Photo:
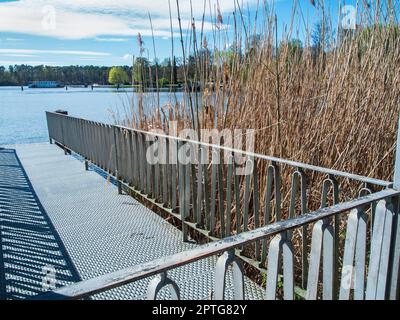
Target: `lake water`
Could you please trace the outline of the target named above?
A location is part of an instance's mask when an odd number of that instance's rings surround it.
[[[32,143],[48,141],[47,124],[46,122],[45,111],[53,111],[60,109],[68,111],[69,115],[102,122],[110,123],[114,122],[113,112],[122,117],[128,112],[130,103],[133,97],[132,91],[118,91],[110,89],[95,88],[92,92],[91,88],[68,88],[68,92],[64,89],[31,89],[25,88],[22,92],[20,87],[0,87],[0,145]],[[155,94],[149,92],[146,96],[147,105],[156,105]],[[170,93],[160,93],[161,106],[165,104],[169,101]],[[178,93],[178,98],[183,94]]]

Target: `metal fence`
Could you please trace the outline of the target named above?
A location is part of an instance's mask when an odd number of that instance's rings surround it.
[[[149,298],[156,298],[159,290],[168,285],[179,299],[179,287],[167,276],[167,271],[192,262],[222,253],[216,265],[214,299],[224,299],[225,276],[229,267],[233,265],[236,299],[244,299],[243,261],[266,273],[266,299],[293,299],[298,296],[308,299],[398,299],[398,286],[400,244],[398,210],[398,179],[393,183],[226,147],[118,126],[114,126],[48,112],[47,117],[50,139],[79,154],[117,179],[120,193],[124,187],[134,192],[182,221],[183,241],[188,240],[191,229],[214,241],[191,251],[185,252],[67,287],[49,294],[47,298],[68,299],[82,298],[151,276],[158,275],[149,286]],[[210,165],[194,161],[186,164],[170,161],[171,150],[179,150],[184,146],[191,148],[201,158],[210,159]],[[151,162],[147,152],[155,143],[159,143],[158,157],[167,159],[166,163]],[[238,167],[251,168],[246,175],[237,175]],[[287,189],[280,181],[289,177],[293,183]],[[354,195],[340,194],[343,187],[353,191]],[[228,156],[225,164],[220,160],[223,153]],[[321,186],[309,183],[321,180]],[[238,164],[239,157],[246,160]],[[314,208],[316,202],[320,203],[319,208]],[[396,169],[395,177],[400,174]]]

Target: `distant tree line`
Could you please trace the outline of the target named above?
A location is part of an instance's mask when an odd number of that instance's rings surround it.
[[[47,66],[41,65],[37,66],[23,65],[14,65],[8,67],[0,66],[0,86],[14,86],[27,85],[34,81],[57,81],[66,85],[85,85],[96,84],[105,85],[109,84],[109,75],[112,67],[96,66]],[[126,80],[124,84],[141,84],[145,86],[156,86],[156,79],[158,79],[160,87],[172,84],[180,84],[184,82],[184,73],[182,59],[177,58],[171,59],[166,59],[160,63],[158,62],[151,62],[146,58],[140,57],[135,60],[134,66],[121,66],[127,76]],[[194,74],[196,67],[194,57],[189,57],[187,66],[189,74]]]
[[[80,85],[97,83],[100,84],[107,84],[108,79],[109,67],[89,66],[64,66],[60,67],[52,66],[44,66],[14,65],[7,68],[0,66],[0,85],[27,85],[34,81],[46,80],[47,81],[57,81],[65,84],[74,85]],[[127,71],[129,71],[130,67],[126,67]]]

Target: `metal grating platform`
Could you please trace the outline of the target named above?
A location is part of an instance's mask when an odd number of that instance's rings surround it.
[[[85,171],[83,163],[72,156],[65,156],[62,150],[52,144],[31,144],[0,149],[0,220],[1,232],[0,277],[1,281],[0,299],[21,299],[44,292],[43,279],[47,279],[42,267],[54,268],[56,272],[57,287],[80,280],[88,279],[114,271],[193,248],[194,244],[183,243],[181,232],[150,210],[129,196],[118,195],[117,188],[94,171]],[[177,282],[181,290],[182,299],[200,300],[209,298],[214,279],[214,268],[216,261],[214,257],[179,268],[170,272],[170,277]],[[145,299],[149,279],[146,279],[94,296],[95,299]],[[263,299],[263,290],[246,278],[246,299]],[[168,299],[168,292],[162,292],[159,299]],[[233,297],[232,290],[228,290],[228,298]],[[231,275],[228,275],[228,287],[231,283]]]

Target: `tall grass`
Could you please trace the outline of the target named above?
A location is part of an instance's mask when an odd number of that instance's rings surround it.
[[[169,103],[159,107],[159,97],[154,94],[153,98],[140,92],[130,114],[124,121],[127,125],[144,129],[160,128],[169,134],[169,121],[178,121],[178,130],[186,128],[255,129],[255,152],[284,158],[389,181],[393,179],[394,162],[400,105],[400,31],[397,17],[400,7],[399,1],[363,1],[357,3],[358,20],[356,30],[343,30],[340,24],[341,19],[331,19],[323,0],[313,1],[318,23],[306,24],[300,1],[293,1],[292,20],[279,34],[277,26],[280,22],[270,1],[260,1],[256,12],[249,17],[245,9],[235,0],[235,12],[228,18],[221,14],[218,4],[213,5],[210,0],[204,0],[204,11],[200,22],[189,16],[192,25],[185,30],[178,10],[178,17],[171,17],[171,37],[175,37],[172,20],[177,18],[179,22],[178,37],[182,48],[184,83],[200,83],[200,91],[192,90],[184,84],[184,96],[180,101],[171,89]],[[320,174],[312,174],[307,177],[307,209],[312,210],[319,208],[321,201],[321,187],[324,176]],[[282,170],[282,217],[287,219],[291,187],[292,170]],[[340,181],[340,202],[358,197],[361,185],[347,181]],[[258,166],[259,176],[260,203],[264,203],[266,184],[267,164],[260,162]],[[301,245],[301,231],[297,230],[294,235],[295,258],[300,257]],[[236,208],[231,207],[231,225],[236,226]],[[204,32],[204,24],[206,20],[212,21],[212,32]],[[296,278],[301,275],[300,261],[296,260]],[[255,218],[251,214],[248,228],[255,228]],[[305,32],[301,45],[296,39],[301,32]],[[240,195],[241,206],[245,205],[242,189]],[[259,225],[274,221],[264,221],[261,213]],[[172,40],[172,58],[177,54]],[[300,204],[298,200],[295,209],[299,212]],[[255,198],[249,198],[250,208]],[[310,238],[310,227],[305,237]],[[176,4],[179,9],[180,1],[176,0]],[[216,230],[217,235],[219,226],[217,221]],[[341,246],[344,239],[341,232]],[[254,256],[251,250],[246,254]],[[344,220],[340,229],[344,230]],[[171,68],[171,80],[174,72]],[[174,1],[169,0],[171,7]]]
[[[357,6],[358,18],[356,30],[343,30],[340,25],[334,26],[324,5],[324,1],[314,1],[318,24],[305,25],[303,12],[298,1],[293,1],[292,20],[284,29],[283,35],[278,36],[277,27],[280,21],[269,2],[260,2],[251,19],[245,16],[245,9],[235,0],[236,10],[230,17],[223,17],[218,5],[205,0],[202,20],[196,22],[193,17],[184,17],[194,22],[186,31],[180,22],[179,38],[181,42],[186,82],[201,82],[201,92],[191,92],[185,85],[185,99],[177,102],[172,92],[169,104],[158,108],[157,104],[145,108],[151,111],[143,115],[143,100],[139,98],[139,112],[132,115],[128,121],[130,125],[145,128],[159,127],[168,132],[168,121],[179,121],[179,127],[249,129],[256,129],[256,153],[272,155],[386,180],[392,180],[398,115],[400,110],[400,37],[396,14],[399,1],[383,1]],[[204,20],[212,21],[213,30],[209,33],[203,30]],[[187,63],[190,54],[194,59],[195,71],[190,72]],[[302,44],[294,40],[301,30],[305,31]],[[290,176],[286,175],[283,180],[283,186],[290,187]],[[179,12],[179,0],[177,0],[178,17],[170,17],[182,21]],[[346,198],[346,189],[342,196]]]

